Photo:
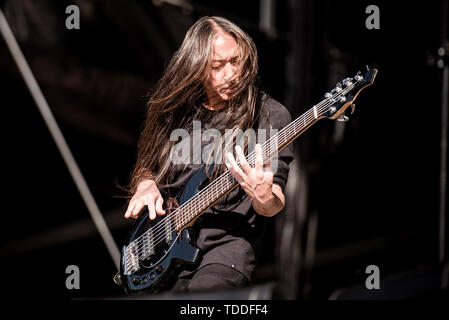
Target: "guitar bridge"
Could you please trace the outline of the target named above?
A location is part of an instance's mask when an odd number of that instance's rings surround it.
[[[139,262],[139,257],[136,245],[133,241],[126,247],[125,252],[125,263],[124,274],[126,275],[130,275],[134,273],[140,269]]]

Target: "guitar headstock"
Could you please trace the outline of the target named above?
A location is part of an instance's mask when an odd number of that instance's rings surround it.
[[[340,121],[345,121],[349,119],[343,114],[347,108],[351,106],[353,112],[355,108],[354,102],[359,93],[365,88],[373,84],[378,71],[377,69],[367,69],[368,70],[363,73],[359,71],[354,77],[345,79],[329,92],[325,94],[325,98],[318,107],[320,111],[319,113],[321,117],[332,119],[337,119]]]

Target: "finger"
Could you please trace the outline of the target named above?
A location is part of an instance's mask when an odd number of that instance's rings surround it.
[[[155,198],[151,197],[148,202],[147,204],[149,212],[149,216],[151,220],[154,220],[156,218],[155,203],[154,199]]]
[[[143,201],[142,201],[138,200],[140,201],[136,201],[135,205],[131,214],[131,217],[136,218],[137,218],[140,212],[144,206],[144,205]]]
[[[239,182],[237,183],[242,183],[244,181],[242,177],[235,171],[234,167],[230,166],[229,168],[228,166],[230,173],[231,171],[232,176]]]
[[[263,166],[264,171],[266,172],[269,171],[267,172],[272,172],[271,164],[271,160],[269,159]]]
[[[255,149],[255,169],[257,173],[262,172],[263,172],[263,164],[262,149],[260,144],[256,144]]]
[[[243,190],[252,198],[254,197],[253,189],[251,187],[248,183],[244,182],[243,182],[240,184]]]
[[[231,153],[227,153],[226,156],[228,163],[226,163],[227,166],[231,173],[238,182],[239,180],[239,183],[247,178],[245,174],[242,170],[238,165],[236,161]]]
[[[156,202],[156,213],[160,215],[164,215],[166,213],[162,206],[163,202],[163,198],[160,196],[159,196]]]
[[[133,201],[132,200],[129,204],[124,216],[127,220],[131,215],[131,214],[133,211],[134,205],[135,207],[135,202]]]
[[[274,184],[273,183],[274,176],[272,171],[265,171],[264,174],[264,182],[269,184],[270,185]]]
[[[247,176],[251,174],[252,167],[251,169],[251,167],[248,163],[243,152],[243,151],[240,146],[237,146],[235,147],[237,158],[239,161],[242,168],[244,172]]]

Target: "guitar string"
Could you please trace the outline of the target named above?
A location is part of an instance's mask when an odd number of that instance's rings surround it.
[[[148,242],[143,238],[148,236],[150,231],[154,233],[152,236],[153,240],[153,248],[163,240],[166,236],[166,231],[173,233],[172,224],[179,222],[186,223],[193,219],[191,216],[193,211],[202,209],[200,198],[204,198],[208,200],[209,196],[214,196],[213,190],[210,192],[212,188],[217,190],[217,186],[226,191],[234,186],[235,180],[231,176],[232,181],[229,187],[229,177],[230,172],[226,170],[216,181],[212,183],[195,197],[193,197],[182,206],[184,208],[193,202],[193,207],[188,208],[185,215],[176,221],[171,218],[176,218],[175,214],[178,210],[173,211],[139,237],[132,242],[137,242],[138,247],[143,249],[138,251],[141,253],[147,249],[141,247],[142,242]],[[269,153],[274,142],[278,142],[282,137],[285,142],[293,138],[295,135],[288,132],[293,126],[293,128],[301,122],[308,122],[315,119],[329,111],[329,107],[338,102],[337,98],[353,89],[356,83],[348,86],[335,94],[331,97],[324,100],[311,108],[302,115],[294,120],[262,145],[262,154]],[[252,165],[254,161],[255,151],[252,151],[247,157],[248,164]],[[264,149],[265,145],[267,147],[269,142],[269,149]],[[305,127],[299,129],[303,129],[308,125],[301,124]],[[223,181],[225,185],[223,187]],[[176,209],[182,209],[180,207]],[[169,220],[167,224],[167,219]]]
[[[355,84],[352,84],[341,91],[335,94],[331,97],[321,102],[310,109],[304,114],[296,119],[279,132],[274,136],[267,141],[262,145],[264,146],[268,143],[270,143],[270,149],[268,150],[262,148],[263,151],[267,151],[269,152],[273,143],[269,142],[275,142],[279,141],[281,136],[288,141],[296,135],[294,134],[290,137],[288,132],[290,126],[294,126],[301,121],[308,121],[316,119],[323,114],[329,110],[321,112],[338,101],[334,99],[341,95],[345,94],[354,88]],[[142,241],[146,242],[144,238],[150,231],[154,232],[153,239],[153,248],[158,244],[166,237],[165,232],[167,232],[167,219],[172,220],[168,223],[170,231],[169,232],[173,232],[173,229],[171,229],[171,224],[178,222],[170,218],[175,218],[175,214],[176,210],[165,217],[149,230],[140,237],[133,241],[137,241],[137,245],[141,248]],[[209,187],[217,189],[218,184],[223,189],[222,181],[225,180],[226,191],[230,188],[234,186],[235,179],[231,177],[232,181],[230,186],[227,186],[229,178],[224,176],[226,175],[229,176],[230,171],[226,171],[222,176],[218,178],[216,184],[212,183]],[[197,202],[202,199],[194,199],[193,207],[187,209],[186,215],[180,218],[180,222],[186,223],[195,217],[190,217],[192,210],[197,210],[201,209],[201,203]],[[207,188],[195,197],[191,198],[201,198],[201,193],[204,193],[202,197],[208,199],[209,195],[214,195],[209,192],[211,190],[205,190],[211,188]],[[254,151],[247,156],[247,161],[252,164],[253,161],[252,156],[256,155]],[[190,201],[188,201],[183,205],[184,209]],[[139,252],[145,251],[145,245]],[[317,116],[315,119],[315,110],[316,108]],[[307,116],[304,118],[305,114]],[[318,112],[320,113],[318,116]]]

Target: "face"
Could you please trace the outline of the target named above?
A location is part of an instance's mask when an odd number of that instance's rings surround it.
[[[212,62],[208,69],[208,79],[205,85],[206,92],[208,99],[208,104],[212,107],[217,106],[229,99],[233,91],[231,82],[235,81],[235,76],[237,76],[239,60],[239,51],[238,44],[232,36],[221,32],[215,39],[213,46],[213,51]]]

